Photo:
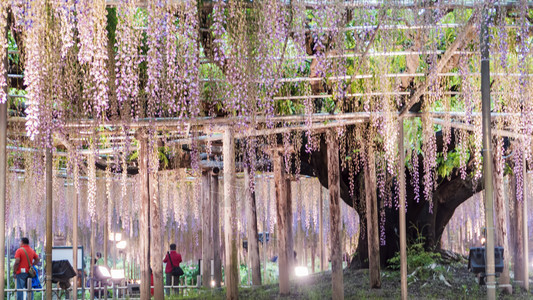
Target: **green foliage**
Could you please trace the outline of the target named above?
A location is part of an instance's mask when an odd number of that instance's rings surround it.
[[[440,151],[437,155],[437,162],[438,166],[437,169],[437,173],[440,178],[444,178],[448,177],[452,174],[453,170],[460,167],[461,158],[460,157],[460,153],[459,153],[455,151],[450,151],[452,152],[448,152],[446,161],[443,156],[443,155]]]
[[[417,277],[421,280],[426,280],[432,273],[441,271],[442,266],[437,268],[439,269],[429,268],[430,265],[436,264],[441,257],[439,253],[436,253],[428,251],[424,248],[425,238],[415,226],[416,231],[418,232],[418,236],[407,248],[407,259],[408,273],[415,272]],[[394,270],[400,270],[400,254],[398,251],[392,258],[388,260],[389,267]]]

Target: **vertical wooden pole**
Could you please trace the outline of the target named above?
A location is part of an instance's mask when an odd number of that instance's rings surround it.
[[[159,198],[158,177],[158,170],[149,170],[149,188],[150,202],[149,206],[150,214],[150,232],[149,236],[150,242],[150,256],[154,285],[154,299],[158,300],[160,299],[164,299],[163,266],[162,261],[164,257],[163,244],[162,240],[163,236],[161,214],[161,203]],[[151,155],[148,160],[153,159],[154,156]]]
[[[275,187],[276,199],[277,225],[278,255],[279,277],[279,290],[281,295],[287,295],[290,293],[289,272],[289,267],[290,261],[288,255],[289,244],[288,237],[288,227],[290,225],[287,219],[287,199],[286,201],[287,194],[286,190],[287,181],[284,174],[284,167],[282,163],[282,156],[279,150],[275,149],[273,153],[273,160]]]
[[[406,190],[405,167],[404,135],[403,118],[399,118],[398,122],[399,138],[398,142],[399,150],[399,160],[398,164],[399,170],[399,185],[400,189],[399,198],[400,208],[399,206],[400,240],[400,260],[401,282],[401,300],[407,300],[408,296],[407,281],[407,260],[406,237]]]
[[[504,260],[503,271],[500,275],[499,280],[499,286],[505,293],[512,294],[512,286],[510,283],[509,264],[510,258],[509,251],[507,227],[507,205],[505,205],[503,176],[504,172],[503,167],[499,162],[499,157],[497,156],[504,154],[497,150],[494,153],[493,159],[494,167],[494,174],[493,178],[494,190],[494,196],[496,219],[496,245],[504,247]]]
[[[90,271],[89,269],[90,277],[90,299],[93,300],[95,297],[95,282],[93,279],[95,275],[94,272],[96,255],[95,254],[95,243],[96,237],[95,239],[96,231],[96,225],[94,221],[95,220],[91,220],[90,239],[90,254],[91,252],[90,259]]]
[[[261,285],[261,270],[259,253],[258,234],[257,222],[256,203],[255,190],[252,190],[251,185],[251,181],[250,176],[254,176],[254,174],[250,174],[249,168],[245,168],[244,173],[245,188],[246,198],[246,214],[248,222],[248,255],[250,262],[252,273],[252,284],[258,286],[256,285]]]
[[[109,224],[107,220],[107,217],[105,217],[104,226],[104,233],[103,231],[104,237],[103,236],[104,242],[104,246],[103,244],[104,250],[103,256],[104,262],[104,266],[108,267],[108,263],[109,253],[108,249],[109,247]]]
[[[73,253],[73,268],[77,275],[78,269],[82,266],[78,266],[77,262],[78,260],[78,207],[79,197],[78,188],[75,187],[75,194],[73,206],[73,234],[73,239],[72,243],[74,252]],[[79,277],[75,276],[73,282],[73,300],[77,300],[78,278]],[[77,172],[77,166],[73,169]],[[74,175],[78,177],[78,174]]]
[[[52,232],[53,228],[53,205],[52,192],[53,186],[52,169],[53,165],[52,160],[52,151],[51,147],[47,147],[45,155],[46,161],[46,244],[45,248],[46,276],[46,300],[52,300],[52,256],[53,236]]]
[[[214,272],[214,279],[216,287],[220,287],[222,280],[222,273],[220,243],[219,209],[219,172],[218,168],[214,169],[213,170],[211,178],[211,198],[212,226],[213,248]]]
[[[224,132],[223,143],[224,182],[224,212],[225,228],[224,232],[225,238],[225,274],[226,296],[227,300],[234,299],[238,299],[238,259],[237,257],[238,253],[237,246],[236,199],[235,188],[236,184],[235,161],[235,152],[234,129],[228,126]]]
[[[141,185],[141,208],[139,216],[139,224],[140,250],[140,270],[141,274],[140,279],[140,299],[150,299],[151,296],[150,255],[150,202],[149,188],[148,143],[147,138],[144,134],[144,132],[139,132],[137,138],[139,141],[139,173]]]
[[[522,155],[523,163],[522,170],[523,168],[523,214],[522,212],[523,218],[522,222],[523,232],[523,252],[524,254],[523,258],[524,262],[524,268],[523,273],[524,271],[524,284],[523,286],[526,291],[529,291],[529,246],[528,229],[529,231],[528,224],[528,189],[527,166],[525,151]]]
[[[212,242],[211,231],[211,213],[210,192],[211,194],[210,185],[210,172],[207,170],[203,170],[202,173],[202,213],[202,262],[203,260],[202,269],[202,283],[203,287],[209,288],[211,279],[211,259],[210,252],[213,246]]]
[[[4,103],[0,103],[0,274],[5,274],[5,238],[6,234],[5,225],[5,211],[6,195],[7,159],[7,153],[6,149],[7,143],[7,101]],[[8,81],[8,56],[6,52],[5,59],[1,62],[4,66],[5,74],[0,74],[0,76],[4,76],[7,83]],[[5,291],[5,283],[3,279],[0,282],[0,295],[1,299],[4,299]],[[7,96],[8,91],[7,84],[3,90]],[[5,34],[7,38],[7,25],[5,29],[6,30]]]
[[[324,208],[323,201],[323,191],[322,187],[319,181],[319,236],[319,245],[320,265],[320,269],[323,273],[325,271],[326,267],[324,251],[324,219],[323,212]]]
[[[337,133],[335,129],[329,129],[326,134],[327,138],[328,177],[328,183],[330,199],[330,228],[332,275],[332,299],[344,299],[343,277],[342,256],[341,228],[342,224],[341,220],[340,203],[340,182],[339,147]]]
[[[286,250],[287,254],[289,270],[289,278],[292,278],[294,274],[295,259],[294,258],[294,248],[293,225],[292,200],[292,191],[291,180],[289,176],[285,176],[286,180],[285,188],[286,194],[286,199],[285,197],[286,205],[286,216],[285,216],[287,224],[286,228],[287,240],[287,244],[288,246]]]
[[[366,209],[367,227],[368,249],[370,284],[371,288],[381,288],[380,267],[379,230],[378,223],[377,194],[374,148],[373,142],[367,145],[367,163],[365,167],[365,187]]]
[[[481,87],[482,109],[483,161],[485,213],[486,239],[486,268],[485,272],[486,276],[487,299],[496,299],[496,287],[494,247],[494,225],[493,214],[494,210],[493,197],[493,181],[492,146],[491,123],[490,76],[489,39],[489,30],[488,26],[489,18],[488,8],[484,8],[481,18],[480,42],[481,54]]]

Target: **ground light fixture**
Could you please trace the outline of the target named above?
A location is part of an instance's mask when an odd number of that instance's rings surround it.
[[[110,273],[113,280],[121,280],[125,278],[125,274],[124,269],[111,269]]]
[[[111,278],[111,273],[110,273],[108,268],[104,266],[98,266],[96,267],[95,278],[99,280],[103,280]]]
[[[309,271],[307,267],[303,266],[298,266],[296,267],[295,268],[295,275],[298,277],[304,277],[309,275]]]
[[[127,242],[125,241],[121,241],[119,242],[118,242],[116,246],[117,248],[122,250],[126,248],[127,244]]]
[[[211,287],[214,288],[216,284],[215,280],[212,280],[211,283]]]

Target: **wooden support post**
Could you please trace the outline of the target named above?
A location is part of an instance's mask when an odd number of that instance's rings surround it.
[[[289,176],[285,176],[286,180],[285,188],[286,194],[286,199],[285,197],[286,205],[286,215],[285,217],[287,221],[286,232],[287,236],[288,246],[286,250],[287,254],[289,269],[289,278],[292,279],[294,274],[295,259],[294,256],[294,244],[293,229],[292,198],[292,188],[291,183],[292,181]]]
[[[319,181],[319,236],[319,245],[320,265],[320,269],[323,273],[326,269],[326,265],[324,251],[324,217],[323,212],[324,208],[323,201],[323,191],[322,187]]]
[[[78,266],[77,262],[78,260],[78,209],[79,195],[78,190],[75,186],[75,194],[73,206],[73,233],[72,241],[73,249],[73,268],[77,275],[78,269],[82,266]],[[78,277],[74,277],[73,284],[73,300],[77,300]],[[74,169],[76,173],[79,168],[76,167]],[[78,177],[78,174],[74,175]]]
[[[237,260],[238,250],[237,248],[236,197],[235,191],[236,183],[234,129],[228,126],[225,130],[223,140],[224,179],[224,212],[225,228],[224,232],[225,238],[225,273],[226,299],[238,299],[238,284],[239,280]]]
[[[493,183],[494,187],[494,196],[496,220],[495,227],[496,225],[496,245],[504,248],[504,257],[503,271],[500,275],[499,280],[499,285],[502,290],[503,291],[508,294],[512,294],[512,286],[510,283],[509,264],[510,260],[507,227],[507,205],[505,205],[504,189],[503,174],[504,174],[503,165],[499,163],[499,155],[503,155],[497,147],[493,157],[494,169]]]
[[[158,179],[157,170],[151,170],[149,177],[149,188],[150,202],[149,206],[150,214],[150,231],[149,235],[150,247],[150,258],[153,275],[154,289],[154,300],[164,299],[163,265],[162,261],[165,255],[163,248],[163,236],[161,214],[161,203],[159,198]],[[152,159],[153,155],[148,158]]]
[[[0,103],[0,254],[0,274],[5,274],[5,256],[3,255],[5,252],[5,240],[6,235],[5,224],[5,210],[6,196],[7,158],[7,153],[6,149],[7,143],[7,102],[3,103]],[[0,74],[0,76],[4,76],[7,84],[8,81],[8,56],[6,52],[4,61],[0,62],[4,64],[5,74]],[[0,282],[0,296],[3,300],[5,296],[5,283],[3,279]],[[7,95],[8,91],[7,85],[6,85],[4,89],[5,94]],[[7,35],[7,25],[6,27],[6,37]]]
[[[109,253],[108,249],[109,245],[109,223],[107,220],[107,216],[105,217],[103,233],[104,235],[103,239],[104,245],[103,244],[104,250],[103,256],[104,262],[104,266],[108,267],[108,263]]]
[[[91,252],[90,259],[90,271],[89,269],[90,277],[90,299],[93,300],[95,299],[95,282],[93,279],[95,275],[94,273],[95,265],[96,254],[95,247],[96,225],[94,221],[95,220],[91,220],[90,239],[90,254]]]
[[[524,275],[523,274],[524,281],[523,288],[529,292],[529,246],[528,229],[529,231],[528,222],[528,189],[527,168],[527,164],[526,157],[525,153],[522,154],[523,164],[522,168],[523,170],[523,207],[522,205],[523,211],[522,215],[523,217],[522,221],[523,233],[523,251],[524,255],[523,259],[524,261],[524,271],[523,269]]]
[[[149,183],[149,167],[148,163],[149,157],[147,136],[145,136],[143,132],[139,132],[137,138],[139,141],[139,156],[138,160],[139,164],[139,173],[141,185],[140,187],[141,193],[141,207],[139,215],[139,225],[140,251],[140,270],[141,274],[140,279],[140,299],[150,299],[151,295],[150,256],[150,206]]]
[[[328,183],[330,199],[330,233],[331,247],[332,277],[332,299],[344,299],[343,277],[342,256],[341,225],[342,227],[340,205],[340,185],[339,144],[336,129],[330,129],[326,132],[327,138],[328,177]]]
[[[401,300],[407,300],[408,296],[407,281],[407,266],[406,231],[406,189],[405,166],[404,136],[403,118],[399,118],[398,122],[399,138],[398,142],[399,150],[399,160],[398,164],[399,172],[399,185],[400,189],[399,196],[399,201],[400,205],[399,210],[400,244],[400,260],[401,282]]]
[[[246,199],[245,203],[246,207],[246,213],[248,224],[248,257],[250,262],[252,274],[252,284],[256,286],[261,284],[261,270],[259,253],[258,234],[257,222],[256,203],[255,190],[252,190],[251,185],[251,176],[254,176],[254,174],[250,174],[249,168],[245,168],[244,173]]]
[[[216,287],[220,287],[222,280],[222,274],[220,242],[219,210],[219,169],[213,169],[211,179],[211,201],[212,223],[213,250],[214,270],[214,279]]]
[[[279,277],[279,290],[281,295],[287,295],[290,293],[289,272],[290,257],[288,257],[289,242],[288,238],[288,228],[290,225],[287,219],[287,194],[286,190],[287,180],[285,179],[284,168],[282,161],[283,157],[279,150],[275,149],[273,153],[273,162],[276,198],[277,224],[278,255]]]
[[[53,162],[52,149],[48,146],[45,153],[46,165],[46,244],[45,248],[46,278],[46,299],[51,300],[53,292],[52,291],[52,256],[53,236],[52,232],[53,228],[53,201],[52,197],[53,193],[53,179],[52,172]]]
[[[211,280],[211,257],[210,253],[213,246],[213,241],[211,235],[211,206],[210,195],[211,191],[210,186],[210,179],[211,175],[208,170],[202,170],[202,199],[202,245],[202,283],[203,287],[209,288]]]
[[[378,220],[377,197],[376,174],[375,166],[374,145],[372,143],[366,145],[367,149],[367,163],[365,167],[365,187],[366,209],[367,227],[368,249],[370,284],[371,288],[381,288],[380,268],[379,229]]]

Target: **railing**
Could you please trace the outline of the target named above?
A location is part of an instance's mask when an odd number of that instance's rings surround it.
[[[117,285],[111,281],[111,285],[106,284],[102,286],[94,286],[94,290],[95,294],[99,291],[108,292],[106,291],[113,290],[113,299],[115,299],[126,296],[129,297],[138,293],[133,293],[131,289],[136,287],[140,288],[140,284],[133,284]],[[26,299],[31,299],[31,293],[36,292],[43,292],[43,300],[45,291],[46,293],[46,289],[43,284],[43,288],[32,288],[32,279],[28,277],[27,282],[27,288],[18,288],[15,283],[15,289],[7,288],[5,290],[6,293],[13,293],[22,292],[27,293]],[[201,279],[197,278],[196,284],[192,285],[185,284],[175,285],[164,285],[163,289],[179,289],[181,290],[196,289],[200,288],[201,284]],[[67,289],[63,289],[57,286],[52,288],[53,293],[66,292],[70,293],[73,291],[72,287]],[[79,292],[86,293],[91,288],[83,287],[78,287],[77,290],[79,294]],[[150,286],[151,289],[155,286]]]

